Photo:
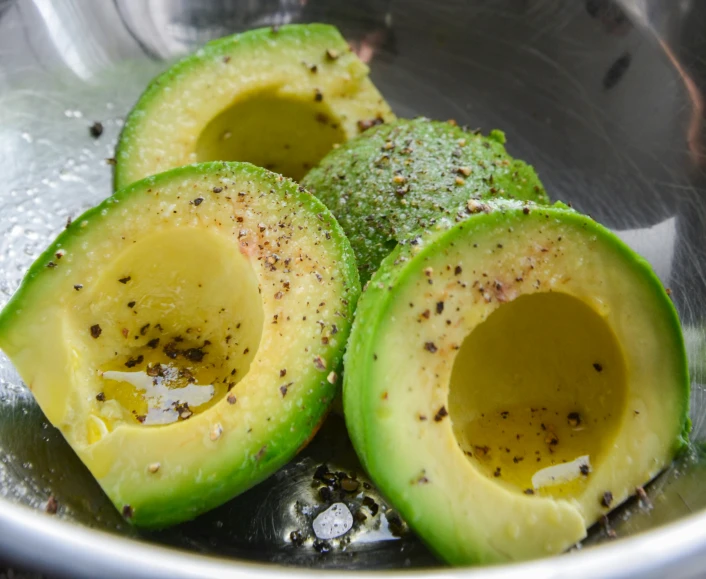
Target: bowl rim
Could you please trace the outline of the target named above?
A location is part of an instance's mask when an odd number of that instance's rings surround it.
[[[289,567],[200,554],[115,535],[105,531],[87,528],[77,523],[51,516],[35,509],[0,498],[0,555],[14,563],[53,575],[66,575],[78,578],[145,577],[171,579],[188,579],[203,578],[238,579],[253,577],[264,579],[307,579],[340,576],[341,570],[314,569],[307,567]],[[706,565],[706,512],[699,512],[652,530],[606,544],[588,547],[579,551],[527,562],[481,567],[454,568],[406,569],[364,572],[367,578],[376,579],[397,575],[444,579],[467,577],[493,579],[529,579],[537,577],[571,577],[575,579],[594,577],[620,579],[639,576],[643,579],[666,577],[675,578],[701,576]],[[69,556],[79,552],[83,553],[81,557]]]

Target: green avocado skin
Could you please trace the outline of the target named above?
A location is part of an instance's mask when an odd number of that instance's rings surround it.
[[[431,229],[441,222],[452,223],[468,216],[468,202],[472,199],[484,200],[502,198],[527,200],[546,205],[549,199],[534,169],[522,161],[511,159],[504,146],[506,136],[500,131],[492,131],[488,137],[465,130],[454,123],[417,118],[379,125],[333,150],[303,178],[302,185],[323,201],[336,217],[349,238],[357,257],[361,279],[364,284],[380,264],[383,258],[399,243],[409,240],[420,230]]]

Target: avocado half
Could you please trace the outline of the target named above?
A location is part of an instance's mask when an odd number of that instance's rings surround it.
[[[453,122],[441,122],[418,118],[413,120],[402,119],[370,129],[355,139],[333,150],[302,180],[302,184],[329,207],[347,234],[356,253],[362,281],[367,281],[383,259],[398,243],[410,241],[419,229],[426,229],[464,219],[477,200],[511,198],[546,203],[549,199],[534,169],[522,161],[513,159],[504,148],[505,136],[501,131],[492,131],[488,137],[460,127]]]
[[[0,315],[0,348],[9,356],[50,422],[58,428],[122,514],[137,526],[160,527],[187,520],[241,493],[280,468],[314,435],[338,389],[338,370],[360,288],[353,253],[343,232],[324,206],[292,181],[250,164],[219,162],[183,167],[137,182],[77,218],[33,265],[16,294]]]
[[[563,206],[544,207],[507,201],[478,212],[448,230],[421,238],[416,246],[398,247],[382,264],[360,300],[346,356],[344,403],[346,421],[356,450],[374,481],[420,536],[441,557],[453,565],[518,560],[561,552],[585,537],[587,528],[660,472],[687,442],[689,386],[686,356],[677,314],[666,292],[646,262],[601,225]]]
[[[335,27],[322,24],[305,24],[252,30],[210,42],[194,54],[183,59],[152,81],[129,114],[117,145],[113,188],[118,190],[142,178],[190,163],[220,160],[247,161],[298,180],[335,145],[346,141],[371,124],[392,120],[395,116],[368,77],[369,68],[357,58]]]

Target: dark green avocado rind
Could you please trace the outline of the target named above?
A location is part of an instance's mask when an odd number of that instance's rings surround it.
[[[684,451],[689,445],[689,435],[691,424],[689,417],[689,383],[688,363],[678,314],[664,287],[646,260],[631,250],[609,230],[598,223],[560,203],[548,207],[530,204],[531,210],[527,216],[523,210],[528,204],[509,201],[498,201],[491,204],[491,211],[470,216],[468,221],[430,233],[420,234],[416,245],[405,244],[397,246],[384,260],[367,285],[359,301],[344,360],[347,369],[343,385],[343,399],[347,429],[359,459],[380,490],[411,526],[415,528],[415,506],[409,502],[394,480],[394,474],[385,469],[385,456],[378,456],[376,447],[375,398],[371,393],[373,386],[373,368],[377,361],[375,349],[386,329],[396,297],[395,287],[404,285],[410,277],[418,274],[427,258],[452,245],[464,235],[467,228],[472,227],[475,235],[483,236],[483,229],[505,224],[510,227],[515,219],[560,217],[565,223],[572,224],[609,242],[615,252],[621,255],[652,290],[668,321],[676,352],[681,353],[678,381],[683,389],[679,398],[683,401],[677,419],[680,423],[679,431],[673,442],[673,451],[675,455]],[[469,564],[467,559],[457,560],[447,552],[427,543],[437,556],[451,564]],[[424,538],[423,522],[415,530]]]
[[[180,76],[199,66],[206,66],[215,59],[225,56],[236,58],[240,55],[246,55],[252,50],[257,50],[276,39],[279,49],[285,51],[290,43],[293,49],[296,44],[305,41],[311,41],[310,37],[315,36],[318,41],[336,46],[345,42],[336,27],[325,24],[314,23],[285,25],[275,29],[271,27],[254,29],[211,41],[194,53],[182,59],[151,81],[127,117],[119,138],[115,155],[116,162],[113,175],[113,190],[117,191],[129,185],[122,172],[130,156],[129,150],[133,141],[140,132],[140,126],[147,109],[153,105],[163,91],[163,87],[172,85]]]
[[[451,123],[418,118],[414,120],[401,120],[369,129],[358,137],[333,150],[302,179],[302,184],[327,205],[338,219],[349,238],[358,259],[362,282],[367,281],[383,259],[397,243],[410,238],[420,229],[429,229],[444,221],[452,223],[466,217],[468,200],[476,199],[512,198],[546,204],[549,199],[534,169],[523,162],[510,157],[504,147],[505,137],[501,131],[493,131],[486,137],[463,129]]]
[[[173,181],[212,175],[228,176],[237,171],[241,177],[255,181],[263,181],[272,186],[269,194],[277,195],[299,205],[318,217],[322,227],[330,233],[332,241],[340,255],[339,270],[343,307],[338,325],[340,334],[345,337],[350,330],[360,287],[355,257],[346,237],[336,220],[320,201],[291,180],[279,176],[265,169],[241,162],[211,162],[182,167],[133,183],[75,219],[40,256],[30,268],[20,287],[0,314],[0,349],[4,349],[7,335],[20,329],[19,315],[31,300],[34,289],[41,290],[45,276],[57,275],[60,267],[47,267],[51,263],[55,263],[57,252],[79,243],[85,235],[94,235],[95,229],[102,221],[115,218],[111,213],[121,210],[122,204],[150,189],[156,189]],[[326,415],[330,404],[339,390],[338,384],[330,384],[323,373],[318,387],[312,389],[300,411],[294,415],[294,421],[284,424],[274,433],[260,455],[252,456],[247,469],[241,464],[225,464],[219,475],[219,484],[209,483],[183,482],[175,485],[158,497],[146,490],[144,496],[136,498],[131,504],[133,515],[128,522],[139,527],[157,529],[190,519],[220,505],[257,484],[275,472],[294,457],[299,450],[305,446]],[[335,369],[342,365],[343,347],[329,356],[329,367]],[[119,511],[125,505],[115,503]],[[81,225],[89,221],[90,226]]]

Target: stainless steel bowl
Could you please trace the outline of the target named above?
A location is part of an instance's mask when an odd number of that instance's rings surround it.
[[[0,306],[7,301],[30,263],[70,218],[109,195],[113,149],[123,118],[150,78],[175,59],[211,38],[252,27],[304,21],[325,21],[338,25],[362,57],[370,62],[374,80],[401,116],[424,115],[507,132],[511,152],[534,163],[553,197],[567,200],[615,230],[649,260],[669,288],[681,315],[691,355],[694,450],[648,487],[653,509],[638,501],[627,504],[610,517],[617,541],[598,526],[578,550],[560,557],[511,566],[463,570],[445,569],[403,526],[397,537],[376,527],[394,516],[378,496],[381,512],[346,541],[313,549],[310,542],[297,548],[287,539],[292,529],[309,530],[312,514],[323,508],[311,483],[313,470],[323,462],[336,469],[360,470],[340,418],[332,418],[306,452],[272,479],[196,521],[160,533],[143,533],[126,526],[57,431],[48,424],[6,358],[0,358],[0,557],[50,573],[86,577],[306,577],[313,570],[413,568],[430,576],[517,577],[675,577],[702,576],[706,569],[706,463],[700,446],[706,437],[706,334],[703,327],[706,314],[706,158],[703,97],[706,86],[706,2],[695,0],[264,0],[0,0]],[[43,512],[50,494],[59,502],[57,515]],[[95,121],[103,122],[103,136],[91,138],[88,127]]]

